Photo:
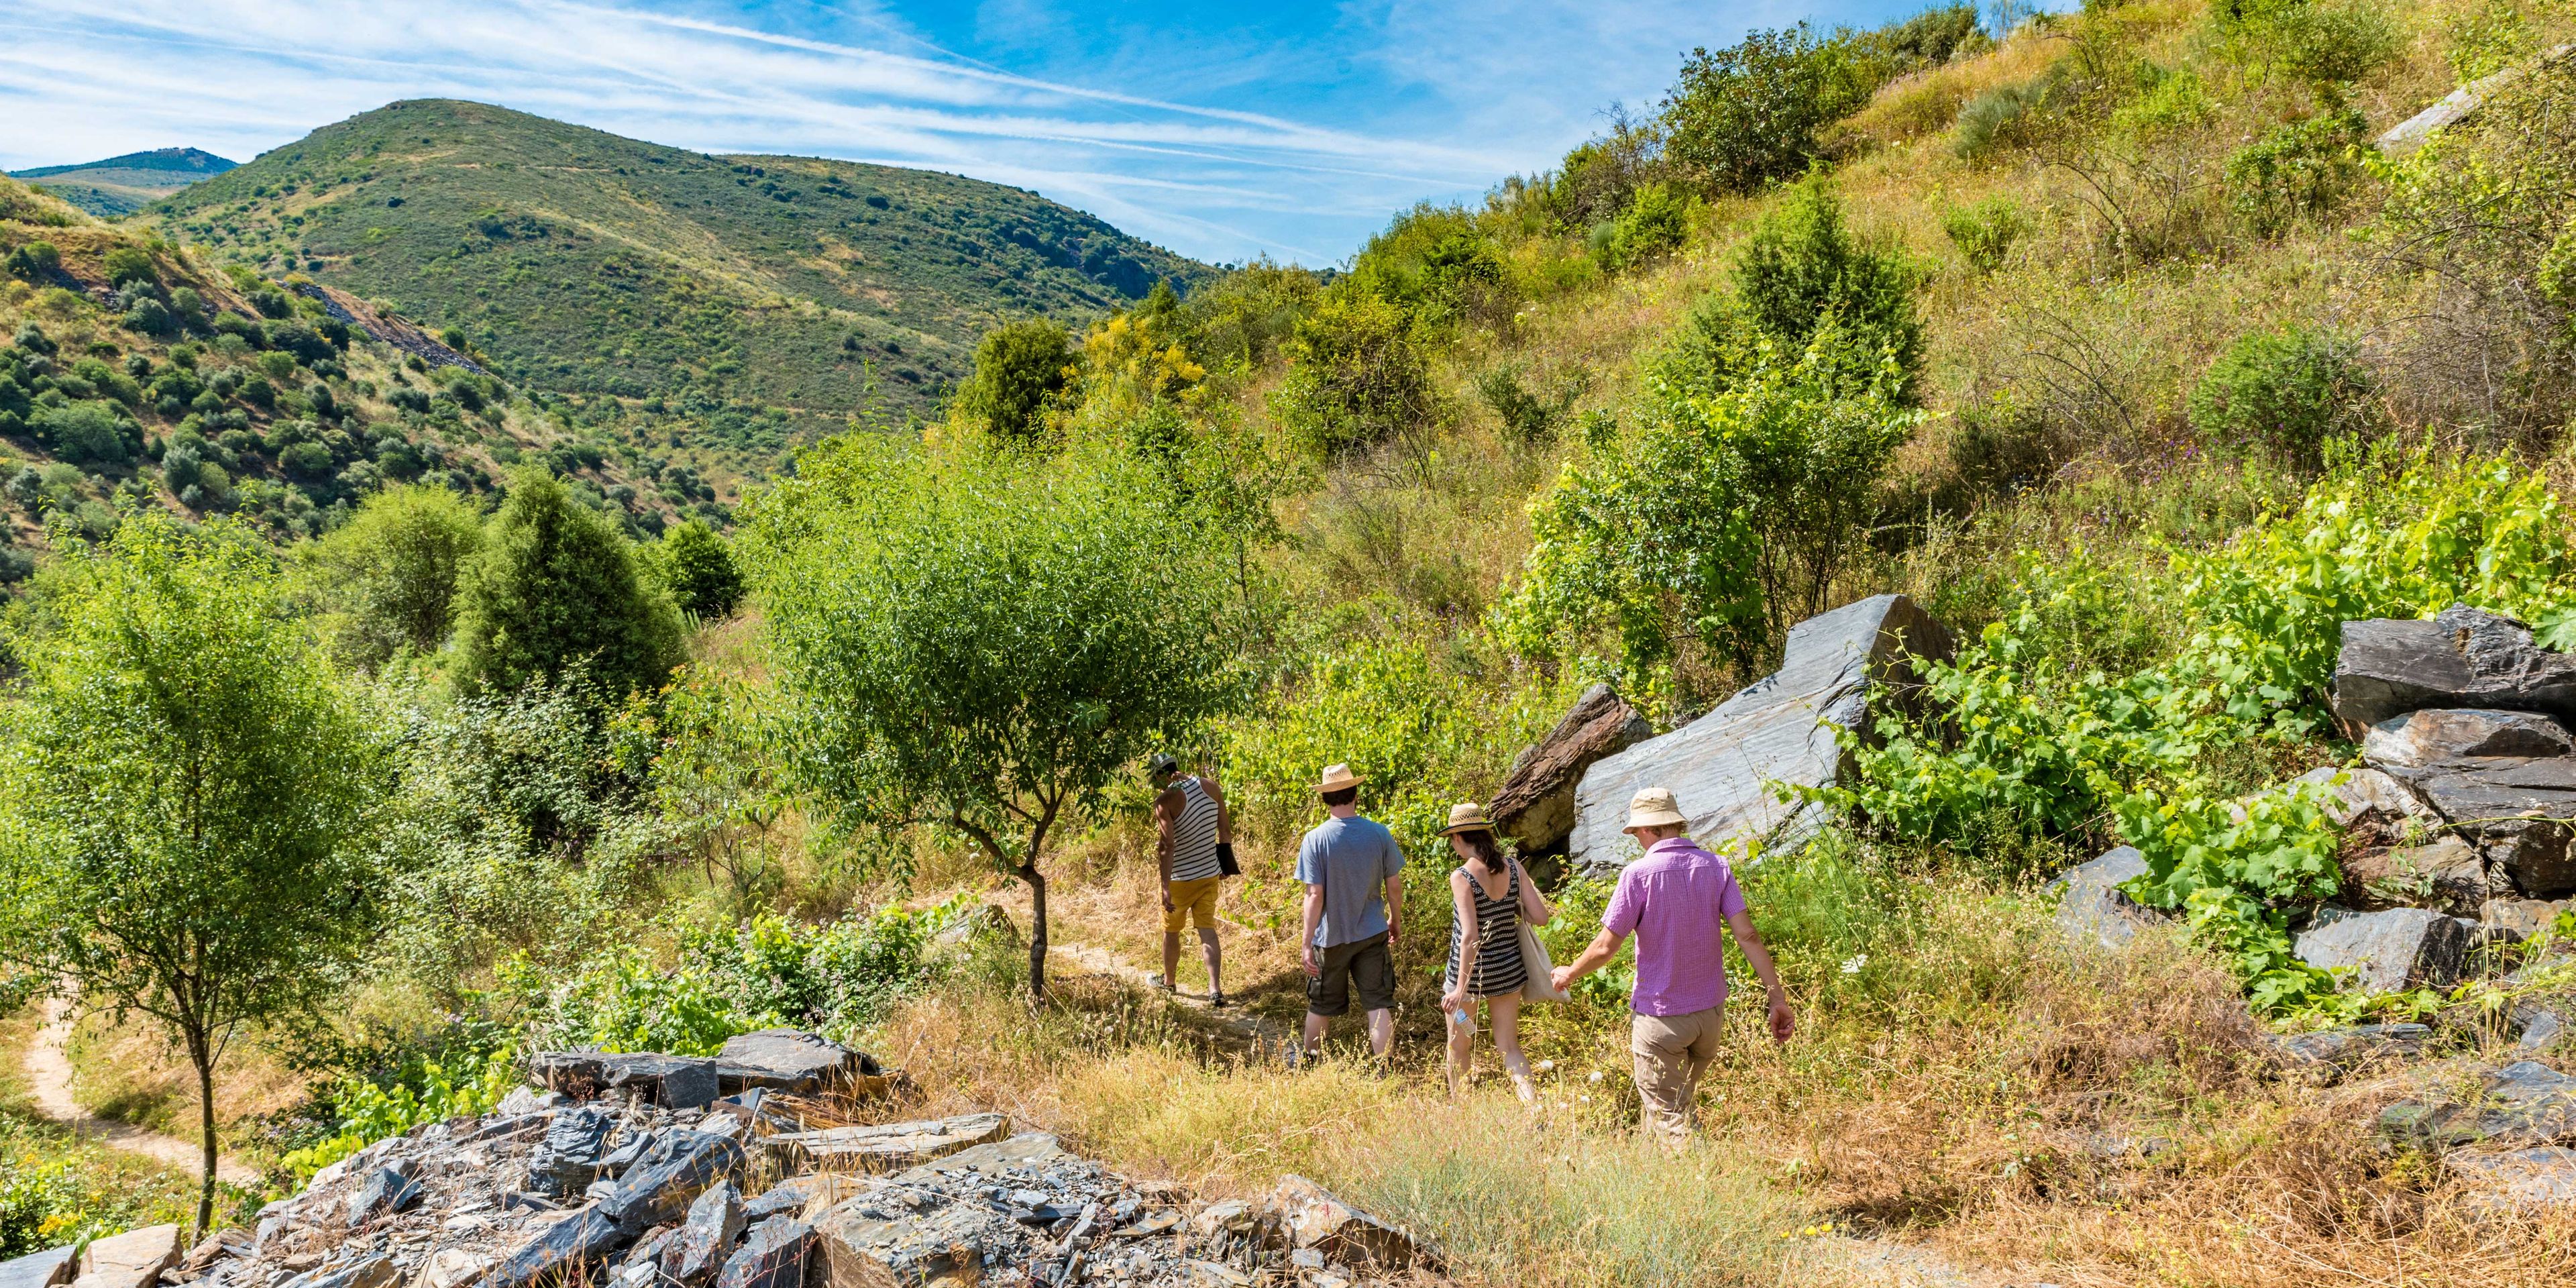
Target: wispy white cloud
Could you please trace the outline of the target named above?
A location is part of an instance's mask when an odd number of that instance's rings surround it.
[[[1682,45],[1730,41],[1748,22],[1781,20],[1774,0],[1744,0],[1723,18],[1618,0],[1578,6],[1521,0],[1400,0],[1237,27],[1200,12],[1124,4],[1073,15],[1046,0],[992,0],[950,34],[878,0],[780,0],[765,9],[708,8],[715,0],[189,0],[11,0],[0,8],[0,169],[68,162],[148,147],[191,145],[243,159],[333,121],[401,98],[467,97],[675,146],[711,151],[813,154],[938,169],[1032,188],[1188,254],[1224,260],[1265,252],[1310,262],[1338,259],[1390,214],[1420,198],[1473,194],[1506,173],[1541,166],[1593,127],[1592,112],[1613,97],[1639,97],[1667,78]]]

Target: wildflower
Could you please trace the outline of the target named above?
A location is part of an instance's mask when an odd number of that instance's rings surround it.
[[[1867,954],[1863,953],[1854,956],[1844,961],[1841,965],[1841,973],[1848,975],[1858,974],[1867,964],[1869,959]]]

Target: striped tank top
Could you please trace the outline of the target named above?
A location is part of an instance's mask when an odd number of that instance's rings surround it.
[[[1527,972],[1520,945],[1519,867],[1515,864],[1508,867],[1511,875],[1504,895],[1498,899],[1487,898],[1472,869],[1460,868],[1469,875],[1471,897],[1479,929],[1478,959],[1474,978],[1466,991],[1470,996],[1487,997],[1519,991],[1527,981]],[[1464,936],[1464,926],[1454,922],[1443,991],[1457,987]]]
[[[1219,810],[1217,802],[1201,787],[1197,778],[1184,776],[1174,783],[1183,795],[1182,809],[1172,825],[1171,880],[1190,881],[1222,876],[1222,870],[1217,854]]]

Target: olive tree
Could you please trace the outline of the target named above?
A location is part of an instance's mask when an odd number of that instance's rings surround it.
[[[788,755],[803,787],[851,821],[887,827],[926,823],[956,832],[1032,890],[1031,992],[1043,997],[1048,928],[1044,855],[1069,822],[1099,811],[1113,775],[1141,755],[1224,711],[1240,694],[1224,549],[1143,462],[1105,445],[1054,461],[972,446],[916,450],[853,434],[800,457],[796,473],[755,504],[746,549],[772,641]]]
[[[291,613],[270,547],[230,519],[193,530],[149,511],[126,519],[102,546],[69,542],[38,584],[38,612],[12,616],[5,640],[24,672],[6,705],[0,766],[0,950],[13,967],[113,1009],[158,1020],[184,1048],[197,1076],[203,1156],[198,1226],[211,1221],[215,1164],[214,1069],[241,1028],[302,1013],[332,989],[371,936],[379,912],[372,832],[382,761],[372,725],[334,679],[305,628]]]

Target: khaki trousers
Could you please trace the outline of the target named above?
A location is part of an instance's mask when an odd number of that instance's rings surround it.
[[[1722,1008],[1668,1016],[1632,1015],[1632,1052],[1635,1082],[1641,1098],[1641,1128],[1674,1143],[1685,1140],[1691,1130],[1696,1089],[1704,1070],[1717,1054],[1722,1028]]]

